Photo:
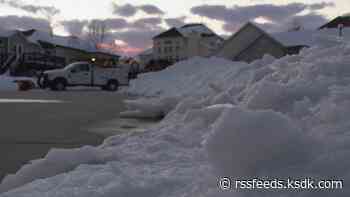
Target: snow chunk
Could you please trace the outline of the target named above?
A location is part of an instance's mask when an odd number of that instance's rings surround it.
[[[215,124],[211,135],[206,144],[209,153],[210,159],[221,176],[240,177],[248,177],[253,178],[257,176],[270,175],[279,171],[286,171],[286,169],[302,162],[306,160],[307,152],[304,151],[308,145],[303,137],[300,129],[287,117],[279,113],[271,111],[248,111],[237,108],[233,108],[225,111],[220,118]]]

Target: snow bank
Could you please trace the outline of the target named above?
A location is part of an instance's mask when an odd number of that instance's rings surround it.
[[[185,96],[206,94],[209,89],[208,84],[216,82],[218,78],[224,78],[231,74],[229,73],[236,71],[232,69],[232,62],[223,59],[215,58],[210,59],[197,57],[192,59],[178,63],[162,71],[154,73],[147,73],[139,76],[139,79],[131,81],[130,87],[128,91],[129,93],[148,97],[163,96],[161,97]],[[247,65],[244,63],[236,63],[235,69],[236,68]]]
[[[16,90],[17,88],[17,87],[16,83],[15,83],[13,78],[1,75],[0,76],[0,91]]]
[[[12,77],[5,74],[4,75],[0,75],[0,91],[16,91],[18,89],[16,81],[20,80],[24,80],[31,81],[35,84],[36,84],[36,80],[32,78],[26,77]]]
[[[106,140],[102,146],[63,151],[57,156],[48,156],[24,167],[15,175],[7,177],[1,185],[2,191],[12,190],[0,195],[0,197],[33,197],[40,196],[61,197],[112,197],[116,196],[175,197],[190,197],[194,196],[209,197],[247,196],[322,197],[334,196],[347,197],[350,193],[350,187],[341,190],[312,192],[306,191],[294,192],[283,190],[277,192],[269,190],[259,193],[248,191],[219,191],[217,183],[219,176],[227,176],[235,178],[275,178],[282,179],[311,177],[315,179],[332,179],[350,181],[350,139],[349,135],[350,125],[348,119],[350,115],[350,45],[332,42],[327,38],[318,42],[328,43],[303,50],[300,55],[288,56],[278,60],[268,56],[251,64],[247,64],[216,59],[195,58],[178,64],[162,72],[143,75],[132,84],[131,92],[155,98],[129,102],[130,110],[137,114],[165,115],[164,120],[157,126],[143,133],[135,132],[112,137]]]

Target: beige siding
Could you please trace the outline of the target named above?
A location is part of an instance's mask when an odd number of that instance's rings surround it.
[[[187,53],[187,43],[185,38],[179,37],[175,37],[173,38],[162,38],[156,39],[154,40],[153,57],[156,59],[168,59],[170,60],[183,59],[187,58],[186,51]]]
[[[228,59],[232,59],[235,57],[250,45],[258,38],[263,35],[263,33],[253,25],[247,25],[239,32],[233,36],[228,40],[227,40],[222,49],[218,52],[217,56],[220,57]]]
[[[215,36],[211,37],[202,37],[199,35],[194,34],[184,38],[185,37],[167,38],[162,38],[154,39],[153,52],[153,58],[158,59],[184,60],[195,56],[199,56],[206,57],[212,55],[217,49],[219,47],[214,45],[218,43],[219,38]]]
[[[280,58],[287,54],[285,54],[285,52],[281,46],[277,43],[272,40],[267,36],[263,36],[253,44],[239,54],[235,59],[236,61],[240,61],[251,62],[257,59],[261,59],[265,54],[268,54],[273,56],[277,58]]]

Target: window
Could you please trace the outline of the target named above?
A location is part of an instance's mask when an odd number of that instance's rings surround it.
[[[167,40],[163,43],[166,44],[172,44],[172,41],[171,40]]]
[[[80,67],[80,71],[85,72],[91,71],[90,70],[90,66],[87,64],[81,64]]]
[[[73,73],[82,72],[88,72],[90,71],[90,67],[89,64],[77,64],[72,68],[71,72]]]

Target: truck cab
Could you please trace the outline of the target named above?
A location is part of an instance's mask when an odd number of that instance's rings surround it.
[[[104,90],[117,91],[119,87],[124,85],[128,85],[129,81],[128,76],[129,71],[128,68],[122,65],[118,65],[106,68],[98,66],[92,63],[86,62],[76,62],[69,65],[62,69],[57,69],[49,71],[45,71],[42,76],[39,80],[39,85],[44,88],[48,87],[52,90],[61,91],[66,89],[66,87],[77,86],[100,87]]]

